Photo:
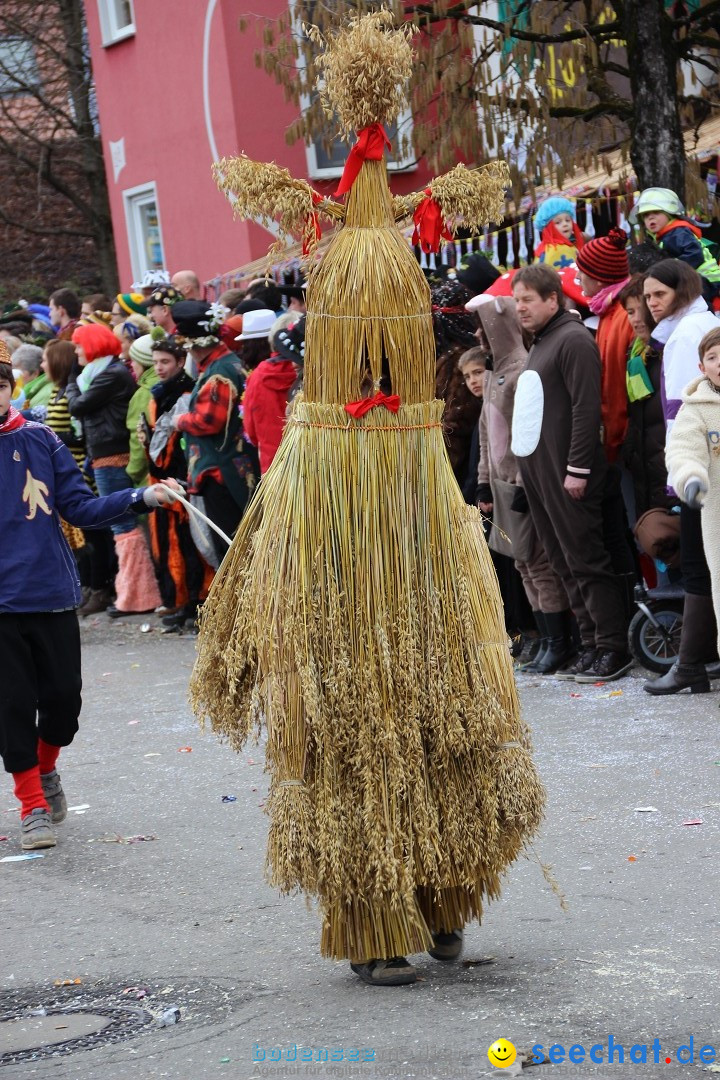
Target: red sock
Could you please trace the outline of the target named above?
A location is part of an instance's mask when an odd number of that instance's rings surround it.
[[[55,769],[57,761],[61,748],[47,743],[39,737],[37,751],[40,775],[46,775],[50,773]]]
[[[42,791],[39,768],[37,765],[25,771],[13,773],[15,795],[21,803],[21,819],[37,808],[50,810]]]

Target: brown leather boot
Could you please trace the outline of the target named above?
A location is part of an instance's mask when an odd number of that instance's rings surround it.
[[[98,590],[91,590],[89,598],[82,606],[78,608],[78,615],[85,617],[91,615],[105,611],[111,603],[112,597],[109,589],[102,589]]]

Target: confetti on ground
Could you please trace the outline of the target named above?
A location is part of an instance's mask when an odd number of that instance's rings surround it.
[[[237,796],[233,795],[223,795],[220,800],[224,803],[233,803],[237,801]]]
[[[139,724],[140,721],[138,720],[132,720],[128,722],[129,727],[130,726]]]
[[[147,758],[157,757],[161,756],[161,754],[157,752],[151,752],[145,754],[144,757]]]
[[[78,813],[82,813],[90,809],[90,804],[81,804],[73,806],[67,808],[67,813],[73,812]]]
[[[153,841],[158,839],[157,835],[150,834],[144,835],[122,836],[118,834],[112,837],[92,838],[89,842],[128,844]]]
[[[0,835],[0,842],[4,842],[8,840],[9,839],[8,836],[4,835]]]
[[[178,748],[178,752],[183,753],[188,753],[192,752],[192,747],[188,746]]]
[[[476,958],[469,958],[462,961],[462,966],[466,967],[487,965],[496,963],[496,957],[492,956],[483,956]]]
[[[570,693],[569,697],[570,696],[572,698],[581,698],[582,696],[582,694],[578,693]]]
[[[638,858],[634,855],[630,855],[627,859],[628,862],[636,862]]]
[[[54,980],[54,986],[59,987],[63,986],[82,985],[82,978],[76,978],[74,979],[58,979]]]
[[[642,813],[657,813],[658,809],[652,806],[648,806],[646,807],[638,807],[634,808],[635,812]]]
[[[0,862],[18,862],[36,859],[45,857],[42,853],[35,852],[31,853],[27,853],[19,855],[7,856],[3,857]]]
[[[698,826],[703,824],[703,821],[700,819],[690,819],[681,823],[684,826]]]

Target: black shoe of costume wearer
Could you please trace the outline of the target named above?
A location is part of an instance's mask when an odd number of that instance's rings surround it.
[[[598,651],[594,644],[581,644],[579,653],[576,658],[555,672],[555,677],[562,680],[574,681],[577,675],[586,673],[592,666],[597,656]]]
[[[586,673],[577,675],[574,680],[579,683],[593,683],[597,681],[612,681],[625,675],[633,666],[633,659],[629,653],[607,650],[599,650],[593,663]]]
[[[182,628],[187,617],[183,609],[173,614],[162,617],[161,622],[164,627],[175,630]]]
[[[576,654],[576,649],[571,636],[569,611],[555,613],[544,613],[544,619],[548,634],[548,646],[541,658],[537,661],[535,669],[538,674],[551,674],[571,660]]]
[[[692,694],[710,692],[711,688],[705,664],[681,664],[678,660],[666,674],[659,678],[645,683],[642,688],[651,695],[665,695],[674,694],[689,688]]]

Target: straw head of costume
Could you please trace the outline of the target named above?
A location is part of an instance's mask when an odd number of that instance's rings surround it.
[[[459,166],[414,195],[394,199],[387,184],[385,127],[401,110],[412,63],[411,31],[393,28],[391,14],[384,10],[352,20],[326,41],[314,30],[327,107],[357,139],[338,189],[345,202],[325,198],[278,166],[235,157],[214,166],[219,187],[235,197],[235,213],[258,220],[278,219],[281,240],[297,234],[312,254],[323,218],[339,226],[322,260],[308,268],[304,392],[295,399],[279,450],[246,514],[204,606],[192,692],[196,713],[238,750],[256,725],[267,728],[267,767],[270,775],[268,865],[270,881],[284,891],[300,888],[320,903],[323,954],[358,961],[428,949],[433,931],[452,929],[481,914],[485,898],[499,895],[501,876],[539,826],[544,796],[532,762],[528,729],[521,723],[498,588],[478,512],[463,502],[447,456],[442,427],[443,402],[434,397],[435,348],[429,287],[397,222],[412,217],[419,244],[435,248],[458,225],[475,229],[502,217],[507,170],[500,162],[475,171]]]

